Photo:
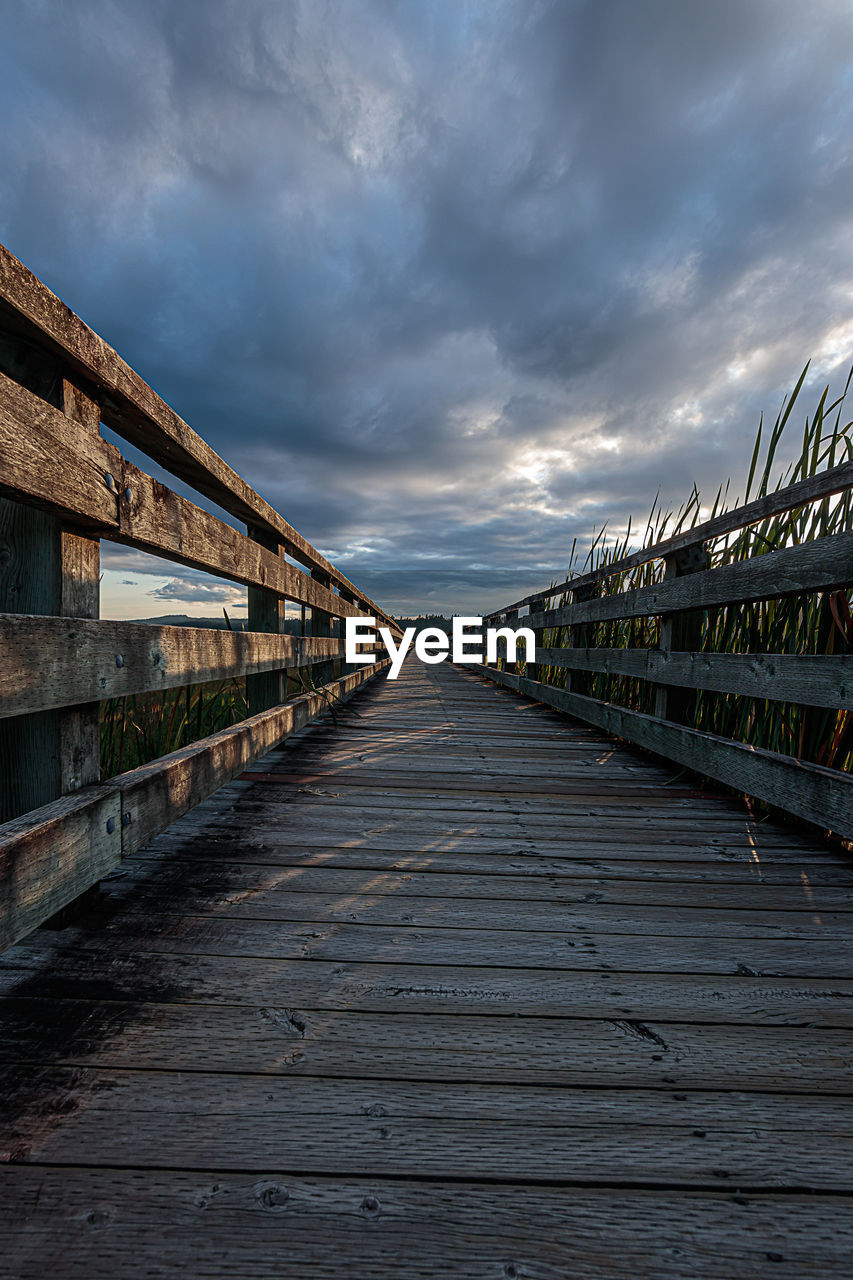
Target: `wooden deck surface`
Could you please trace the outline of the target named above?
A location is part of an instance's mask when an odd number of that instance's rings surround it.
[[[752,821],[745,807],[571,721],[456,668],[408,662],[398,682],[377,681],[332,719],[299,734],[127,862],[73,928],[39,931],[0,960],[4,1116],[0,1136],[0,1275],[18,1280],[203,1277],[389,1280],[444,1276],[526,1280],[636,1280],[640,1277],[849,1277],[853,1271],[853,902],[853,864],[789,827]]]

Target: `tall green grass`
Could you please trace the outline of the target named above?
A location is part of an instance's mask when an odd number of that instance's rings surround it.
[[[729,500],[730,480],[719,488],[708,511],[703,512],[698,487],[676,511],[664,511],[655,498],[641,544],[646,548],[716,515],[853,458],[852,422],[842,420],[853,369],[842,394],[830,403],[828,387],[805,422],[795,459],[781,468],[776,461],[793,430],[793,412],[807,375],[807,365],[766,438],[763,420],[759,423],[743,499]],[[839,654],[853,652],[853,622],[850,591],[838,590],[702,611],[700,650],[733,653]],[[837,769],[853,767],[853,717],[850,713],[715,693],[699,692],[692,699],[687,721],[694,727]],[[853,495],[849,493],[811,503],[715,540],[709,546],[709,568],[730,564],[818,538],[853,529]],[[587,624],[573,642],[588,647],[655,648],[660,642],[660,619],[652,617]],[[572,689],[649,714],[654,712],[655,689],[652,683],[634,678],[574,672]],[[630,521],[624,535],[609,541],[606,528],[595,532],[583,563],[579,563],[574,545],[568,573],[573,577],[617,562],[633,549]],[[614,574],[596,586],[595,595],[612,595],[662,580],[664,564],[659,560]],[[545,631],[543,645],[556,648],[570,643],[568,627]],[[566,669],[548,666],[542,678],[549,684],[565,687]]]
[[[100,760],[102,778],[108,778],[146,763],[232,725],[248,715],[245,679],[235,679],[111,699],[102,704],[100,719]]]
[[[147,763],[231,726],[246,718],[250,713],[245,677],[111,699],[102,704],[100,715],[100,763],[102,780]],[[310,667],[289,671],[288,698],[317,690]],[[335,716],[335,695],[327,694],[329,710]],[[334,662],[333,673],[339,675],[340,663]]]

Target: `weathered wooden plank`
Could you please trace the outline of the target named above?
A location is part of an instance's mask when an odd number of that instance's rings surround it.
[[[441,1119],[464,1124],[475,1118],[498,1133],[504,1124],[528,1120],[558,1130],[623,1131],[630,1126],[679,1129],[700,1121],[720,1132],[748,1113],[754,1126],[777,1136],[796,1134],[807,1120],[816,1131],[831,1129],[840,1140],[853,1139],[853,1113],[846,1099],[830,1093],[786,1096],[771,1091],[705,1090],[684,1098],[680,1091],[636,1089],[630,1085],[607,1089],[552,1090],[535,1085],[523,1088],[497,1084],[488,1090],[475,1082],[447,1082],[434,1078],[426,1061],[415,1079],[383,1082],[380,1097],[370,1077],[344,1081],[295,1076],[283,1071],[278,1079],[253,1078],[254,1074],[211,1071],[199,1063],[193,1072],[95,1067],[80,1071],[60,1066],[46,1066],[37,1088],[44,1114],[50,1114],[50,1098],[69,1089],[76,1091],[77,1113],[68,1147],[81,1143],[85,1119],[108,1126],[117,1137],[128,1112],[143,1114],[162,1124],[175,1120],[186,1107],[185,1123],[198,1116],[216,1097],[218,1114],[229,1115],[242,1122],[277,1129],[282,1120],[308,1122],[321,1116],[362,1123],[366,1134],[374,1130],[368,1104],[380,1101],[389,1122]],[[18,1064],[4,1064],[0,1073],[11,1114],[25,1119],[32,1094],[32,1077]],[[208,1136],[229,1142],[226,1124]],[[287,1043],[291,1046],[302,1037],[292,1026]],[[54,1134],[42,1135],[49,1146]]]
[[[120,1004],[96,1001],[10,998],[0,1002],[0,1053],[7,1064],[37,1062],[47,1065],[178,1071],[237,1072],[325,1079],[417,1080],[425,1075],[451,1083],[514,1084],[523,1060],[526,1086],[618,1088],[630,1080],[632,1088],[727,1090],[847,1095],[853,1078],[849,1029],[712,1025],[627,1018],[571,1019],[432,1014],[420,1012],[370,1013],[294,1008],[162,1003]]]
[[[30,615],[4,615],[0,617],[0,650],[5,658],[0,666],[0,718],[73,704],[238,677],[248,673],[303,667],[342,653],[340,640],[186,627],[161,626],[104,620],[38,617]]]
[[[484,667],[477,667],[478,673],[507,687],[604,728],[615,736],[628,740],[706,776],[754,796],[849,839],[853,836],[853,779],[849,775],[707,733],[679,726],[621,707]]]
[[[562,768],[558,757],[542,757],[535,761],[509,757],[484,760],[477,752],[456,753],[448,750],[445,754],[410,754],[404,751],[393,756],[393,774],[399,778],[410,776],[414,782],[421,777],[438,778],[449,776],[473,783],[505,779],[521,783],[538,780],[544,783],[586,781],[594,768],[595,786],[621,784],[627,789],[654,791],[671,778],[671,772],[655,760],[643,770],[638,762],[625,758],[596,761],[590,758],[574,760],[568,755]],[[378,782],[385,776],[386,761],[373,753],[365,753],[363,749],[331,756],[313,751],[303,761],[296,752],[260,777],[274,780],[279,772],[284,774],[320,771],[343,779],[352,774]]]
[[[258,866],[250,858],[228,864],[204,859],[203,848],[194,860],[175,855],[156,861],[148,859],[126,864],[121,875],[107,882],[106,891],[120,890],[138,895],[177,894],[194,915],[206,905],[217,911],[224,905],[249,906],[260,900],[261,906],[289,899],[322,894],[326,910],[334,910],[339,900],[360,906],[360,899],[401,901],[400,894],[426,908],[433,899],[477,901],[481,911],[493,911],[499,902],[521,908],[527,902],[547,903],[552,911],[591,903],[727,910],[733,913],[753,909],[780,912],[853,912],[852,884],[832,886],[805,884],[797,877],[784,884],[762,882],[757,893],[744,895],[744,881],[731,873],[724,881],[666,880],[638,876],[639,868],[631,868],[637,879],[612,867],[610,875],[593,878],[573,875],[570,866],[563,873],[497,874],[447,872],[440,865],[431,871],[386,871],[378,876],[375,870],[309,864],[302,866]]]
[[[682,857],[693,847],[724,857],[744,851],[759,863],[764,853],[778,860],[781,851],[789,850],[797,862],[837,857],[837,844],[830,839],[805,852],[794,831],[781,822],[756,834],[749,822],[733,814],[700,812],[693,826],[685,809],[674,809],[671,827],[658,836],[666,817],[652,790],[619,803],[616,794],[588,800],[581,793],[547,797],[548,811],[540,815],[530,810],[541,797],[534,795],[502,803],[488,795],[475,797],[478,806],[466,821],[459,792],[418,789],[411,795],[412,813],[411,826],[399,809],[399,795],[395,788],[364,787],[280,786],[278,773],[267,775],[249,771],[238,779],[246,793],[240,797],[246,815],[260,828],[265,826],[274,841],[282,828],[311,837],[310,843],[330,843],[322,838],[324,827],[332,834],[352,820],[351,833],[370,838],[390,835],[413,847],[423,847],[423,839],[407,839],[407,835],[445,837],[450,844],[456,837],[491,838],[508,851],[519,843],[528,851],[542,843],[558,856],[560,843],[568,850],[584,843],[634,844],[639,848],[674,846]],[[436,800],[434,822],[425,806]],[[565,799],[565,822],[560,823],[560,800]]]
[[[853,1118],[844,1098],[743,1093],[699,1093],[679,1101],[671,1092],[612,1090],[432,1084],[427,1062],[414,1083],[305,1080],[222,1073],[125,1072],[100,1069],[45,1068],[38,1079],[38,1115],[29,1120],[25,1110],[3,1145],[22,1161],[81,1165],[97,1150],[99,1163],[126,1165],[131,1151],[136,1168],[222,1167],[264,1173],[277,1164],[309,1173],[476,1178],[518,1181],[546,1176],[553,1181],[598,1181],[611,1185],[686,1186],[714,1190],[722,1183],[741,1189],[848,1191],[853,1180]],[[10,1111],[14,1116],[32,1095],[32,1075],[26,1068],[2,1073]],[[44,1124],[54,1107],[73,1108],[73,1123]],[[832,1132],[832,1153],[829,1159],[824,1133]],[[754,1129],[762,1131],[764,1142],[755,1142]]]
[[[309,765],[303,769],[282,770],[253,776],[253,780],[284,785],[353,787],[376,786],[381,781],[384,788],[415,792],[441,791],[519,798],[525,796],[585,796],[591,804],[599,798],[616,794],[636,799],[651,795],[661,784],[660,780],[638,776],[627,782],[617,776],[592,780],[592,773],[542,778],[527,776],[514,778],[511,773],[484,769],[478,775],[446,772],[439,769],[390,770],[343,768],[313,768]]]
[[[843,492],[853,487],[853,463],[848,462],[825,470],[723,514],[654,545],[637,551],[592,571],[561,582],[525,597],[487,616],[487,621],[497,618],[501,612],[533,606],[552,598],[605,580],[610,577],[699,544],[708,542],[762,520]]]
[[[640,649],[579,648],[569,649],[544,647],[536,652],[541,665],[636,677],[655,682],[771,700],[797,702],[808,705],[853,710],[853,655],[736,654],[709,652],[680,652]]]
[[[0,295],[5,313],[14,315],[20,328],[22,322],[31,340],[59,355],[103,393],[102,420],[159,463],[250,525],[264,526],[277,535],[294,559],[327,572],[336,585],[349,589],[367,611],[383,618],[388,625],[397,626],[238,476],[127,364],[18,260],[0,244]]]
[[[853,939],[811,937],[806,939],[695,936],[686,923],[679,934],[596,933],[567,926],[563,934],[459,928],[410,927],[403,921],[396,927],[347,923],[275,922],[225,918],[133,915],[125,910],[119,921],[78,940],[81,947],[100,949],[107,938],[117,953],[140,950],[155,954],[239,954],[263,959],[277,957],[363,962],[384,960],[400,964],[449,964],[460,968],[492,964],[506,968],[553,968],[647,972],[735,974],[739,971],[766,976],[853,978]]]
[[[853,581],[853,533],[841,533],[813,540],[738,562],[681,577],[674,577],[650,586],[592,599],[528,616],[523,624],[532,627],[549,627],[670,613],[793,595],[803,592],[850,586]]]
[[[853,932],[853,919],[848,911],[822,910],[819,915],[802,897],[798,909],[776,910],[753,906],[713,908],[694,904],[673,906],[595,902],[575,902],[526,900],[508,903],[432,896],[425,900],[407,893],[367,893],[330,900],[328,890],[294,893],[266,888],[262,894],[231,893],[217,899],[190,895],[179,907],[190,915],[220,916],[225,905],[231,921],[328,924],[337,922],[370,926],[412,925],[415,929],[483,929],[491,932],[522,931],[575,936],[579,933],[643,936],[682,936],[723,938],[839,940],[843,944]],[[125,905],[135,913],[144,909],[152,915],[174,913],[178,898],[158,890],[147,892],[134,884],[129,901],[123,894]]]
[[[634,973],[623,970],[547,969],[394,962],[393,957],[354,962],[270,957],[260,966],[256,958],[237,955],[182,954],[179,966],[170,955],[157,956],[143,949],[116,954],[107,940],[101,950],[77,948],[66,933],[59,951],[36,933],[0,958],[0,993],[23,999],[99,1000],[122,1004],[141,1001],[242,1005],[277,1008],[437,1013],[477,1013],[507,1017],[639,1019],[756,1026],[853,1028],[853,980],[743,974]],[[93,1020],[89,1027],[94,1036],[99,1029]]]
[[[120,799],[114,788],[108,785],[86,788],[75,794],[54,801],[29,815],[0,825],[0,948],[5,948],[59,910],[116,866],[121,858]]]
[[[764,1280],[779,1268],[812,1280],[847,1280],[853,1243],[853,1207],[842,1197],[775,1193],[752,1197],[721,1190],[713,1194],[673,1190],[660,1192],[536,1186],[301,1177],[275,1163],[261,1178],[246,1173],[81,1169],[16,1166],[0,1167],[0,1233],[9,1275],[18,1280],[43,1280],[44,1275],[84,1275],[93,1280],[145,1280],[162,1273],[165,1238],[171,1267],[214,1280],[266,1280],[277,1265],[314,1280],[340,1280],[342,1273],[370,1280],[423,1280],[425,1258],[432,1273],[473,1280],[491,1276],[537,1280],[685,1280],[686,1275],[711,1280]],[[39,1221],[53,1225],[50,1233],[37,1237]]]
[[[119,532],[117,484],[121,474],[122,459],[119,450],[80,424],[75,423],[59,410],[0,373],[0,492],[21,501],[113,537]]]
[[[572,841],[563,846],[482,842],[473,848],[458,849],[456,840],[443,843],[398,839],[388,848],[381,847],[384,842],[357,838],[342,844],[291,839],[284,830],[267,838],[256,830],[242,835],[239,842],[219,826],[187,832],[172,830],[156,838],[139,856],[159,857],[163,853],[178,853],[189,860],[232,862],[239,857],[256,866],[307,866],[316,865],[372,871],[409,870],[433,873],[438,870],[463,874],[595,877],[641,876],[658,881],[729,882],[737,884],[837,885],[850,886],[849,869],[839,865],[837,858],[810,854],[807,850],[792,858],[789,849],[764,851],[760,857],[736,846],[707,843],[698,847],[687,841],[639,845],[626,842]]]

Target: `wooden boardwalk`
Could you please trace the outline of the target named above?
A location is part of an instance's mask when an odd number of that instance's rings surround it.
[[[408,662],[398,682],[375,681],[336,716],[302,731],[122,865],[75,926],[38,932],[0,958],[4,1116],[0,1176],[0,1274],[7,1277],[292,1277],[344,1280],[449,1276],[525,1280],[849,1276],[853,1270],[853,1114],[848,1099],[853,1068],[853,867],[837,853],[785,826],[753,822],[745,807],[594,731],[459,669]]]

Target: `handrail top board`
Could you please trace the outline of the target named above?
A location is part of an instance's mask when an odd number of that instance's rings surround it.
[[[647,548],[642,548],[615,561],[584,574],[570,578],[487,614],[486,622],[501,616],[549,599],[554,596],[594,585],[617,574],[726,535],[762,520],[812,502],[834,496],[853,487],[853,461],[836,466],[787,486],[684,531]]]
[[[701,609],[797,595],[803,592],[843,589],[853,586],[853,536],[853,532],[826,535],[748,559],[612,594],[593,598],[524,617],[521,621],[532,629],[629,618],[673,614],[688,609]]]
[[[93,385],[99,394],[102,421],[159,464],[248,525],[272,533],[283,545],[287,554],[302,564],[327,575],[333,585],[360,602],[368,612],[397,628],[396,624],[238,475],[128,364],[97,334],[4,246],[0,243],[0,308],[30,340],[64,360]]]
[[[306,573],[248,535],[171,490],[123,458],[118,448],[79,424],[0,371],[0,492],[16,501],[39,507],[92,531],[92,536],[104,537],[245,585],[259,587],[335,616],[356,616],[362,610],[349,599],[349,593],[337,594],[323,584],[322,575]]]

